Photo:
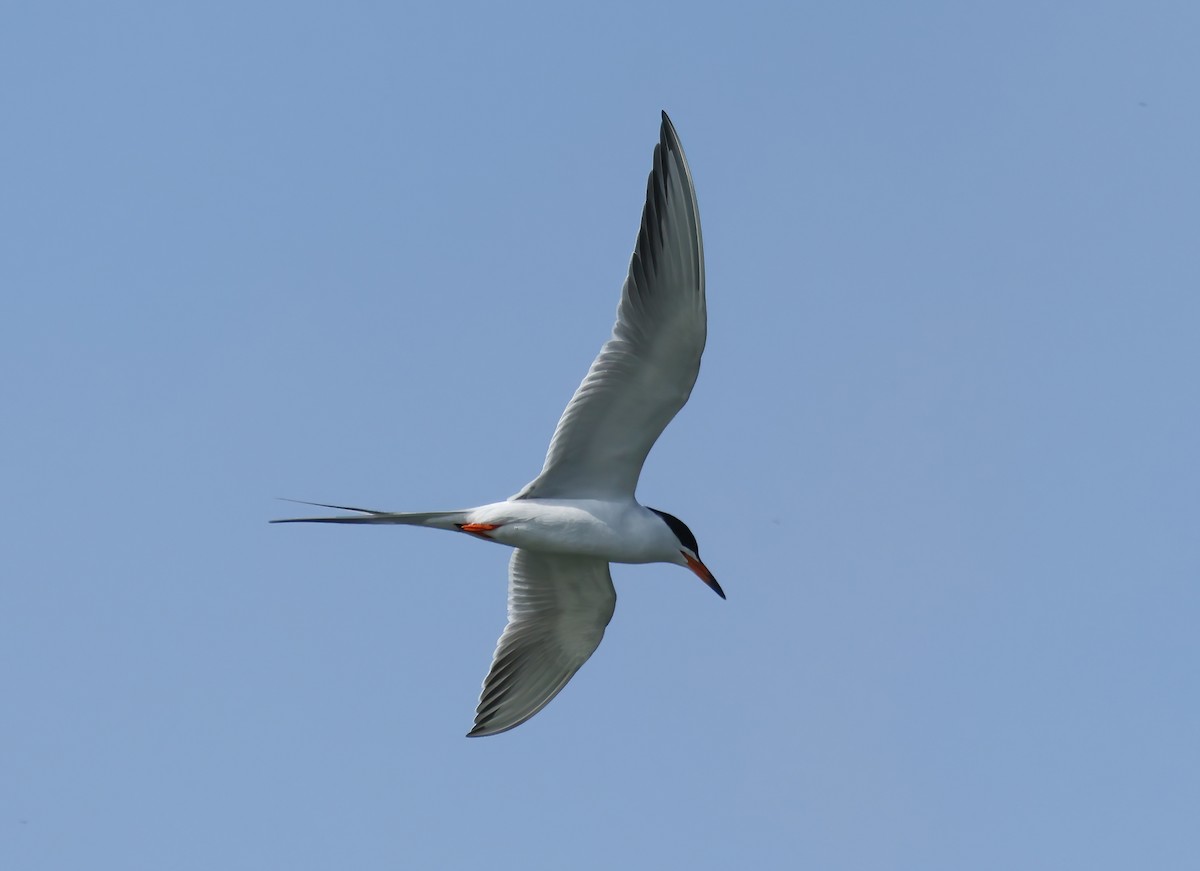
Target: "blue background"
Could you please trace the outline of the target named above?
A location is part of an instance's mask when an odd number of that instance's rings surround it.
[[[0,867],[11,869],[517,868],[1182,869],[1200,868],[1200,459],[1200,99],[1200,8],[1193,3],[416,4],[10,3],[0,30],[0,497]],[[615,566],[619,608],[602,648],[550,708],[511,734],[464,739],[504,613],[506,551],[461,537],[404,528],[268,527],[295,510],[277,495],[406,511],[454,508],[505,498],[536,474],[557,417],[608,332],[636,230],[661,108],[676,121],[697,182],[707,249],[710,338],[697,391],[650,457],[638,496],[687,520],[730,599],[725,603],[675,566]]]

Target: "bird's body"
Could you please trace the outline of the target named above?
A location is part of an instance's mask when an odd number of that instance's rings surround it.
[[[510,564],[509,622],[500,639],[481,697],[472,736],[495,734],[519,725],[547,704],[595,650],[612,615],[616,598],[607,564],[666,562],[688,567],[724,599],[724,593],[700,559],[695,538],[682,520],[638,503],[634,494],[642,466],[657,437],[691,395],[706,338],[703,249],[698,212],[690,171],[673,125],[664,113],[640,229],[613,332],[562,415],[539,476],[509,500],[456,511],[401,513],[322,505],[357,513],[350,515],[277,521],[424,526],[461,532],[515,548]]]
[[[640,564],[670,560],[678,550],[675,538],[656,516],[631,498],[623,501],[551,499],[514,500],[484,506],[471,512],[471,522],[487,525],[496,524],[498,528],[484,535],[499,543],[549,554],[570,554],[598,558],[610,562]]]

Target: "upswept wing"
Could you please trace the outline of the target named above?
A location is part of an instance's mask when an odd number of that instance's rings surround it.
[[[484,684],[471,737],[496,734],[514,728],[529,719],[553,699],[597,648],[615,609],[616,597],[607,561],[585,557],[548,554],[516,549],[510,561],[508,623],[499,640],[490,670]]]
[[[688,399],[695,383],[706,338],[703,248],[697,203],[690,170],[674,127],[664,111],[639,232],[619,304],[613,332],[559,420],[541,474],[513,498],[597,498],[632,497],[646,457],[658,437]]]

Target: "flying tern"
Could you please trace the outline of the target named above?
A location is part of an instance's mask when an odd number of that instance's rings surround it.
[[[539,476],[506,501],[455,511],[400,513],[305,502],[355,514],[272,521],[359,524],[402,524],[457,531],[514,548],[509,567],[508,623],[500,637],[480,697],[471,737],[497,734],[521,725],[548,704],[595,651],[614,612],[616,596],[608,564],[665,562],[687,567],[724,599],[720,585],[702,561],[695,536],[679,518],[637,503],[634,492],[646,457],[663,430],[687,401],[697,378],[707,330],[702,236],[693,179],[675,128],[664,111],[639,230],[612,332],[559,420]]]

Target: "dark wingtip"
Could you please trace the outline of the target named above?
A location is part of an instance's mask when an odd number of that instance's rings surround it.
[[[486,723],[477,722],[470,731],[466,733],[466,737],[471,738],[486,737],[497,734],[500,734],[513,728],[518,724],[511,726],[498,732],[489,729]]]
[[[661,113],[661,124],[662,132],[660,138],[665,142],[678,142],[678,135],[670,118],[664,109]]]

